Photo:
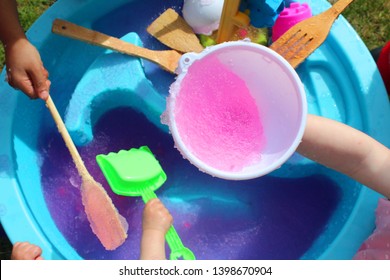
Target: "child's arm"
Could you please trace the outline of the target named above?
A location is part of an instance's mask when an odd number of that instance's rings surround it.
[[[19,23],[17,9],[17,5],[16,0],[0,0],[0,39],[4,44],[8,43],[12,43],[20,39],[27,39],[22,28]]]
[[[312,115],[308,115],[307,124],[302,141],[297,150],[301,154],[321,164],[345,174],[389,198],[390,198],[390,150],[386,147],[364,133],[344,124],[325,118]]]
[[[11,260],[44,260],[41,256],[42,252],[41,248],[28,242],[16,242],[13,246],[11,257]]]
[[[141,241],[141,251],[140,260],[166,260],[165,249],[165,235],[171,225],[172,225],[173,219],[169,212],[161,202],[159,199],[153,199],[146,203],[143,214],[143,229]]]
[[[44,67],[38,50],[29,42],[19,22],[16,0],[0,0],[0,40],[4,45],[7,70],[7,81],[11,86],[21,90],[28,96],[31,98],[41,98],[45,100],[47,99],[50,86],[50,82],[48,79],[48,72]]]

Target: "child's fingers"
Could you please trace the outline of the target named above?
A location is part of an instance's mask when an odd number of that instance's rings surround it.
[[[151,200],[145,205],[143,219],[143,229],[155,229],[159,230],[166,231],[173,222],[173,218],[168,210],[160,200],[156,198]]]
[[[35,245],[31,245],[31,253],[30,251],[32,258],[36,260],[41,257],[42,253],[42,249],[39,247]]]
[[[20,90],[26,94],[32,99],[36,99],[37,98],[37,94],[36,96],[33,85],[29,79],[20,79],[22,80],[16,80],[14,84],[10,85]]]
[[[25,244],[22,244],[25,254],[26,259],[33,260],[40,256],[42,253],[42,252],[41,248],[35,245],[31,244],[27,242],[23,243]]]
[[[42,251],[41,248],[28,242],[16,242],[13,247],[13,259],[20,260],[34,260],[40,258],[41,258]]]
[[[145,204],[150,206],[154,205],[161,204],[161,202],[158,198],[154,198],[150,200]]]
[[[51,85],[47,83],[48,76],[48,72],[42,65],[42,69],[33,69],[35,70],[29,72],[29,75],[32,81],[33,86],[34,88],[35,96],[43,99],[46,100],[48,96],[49,92],[49,85]]]

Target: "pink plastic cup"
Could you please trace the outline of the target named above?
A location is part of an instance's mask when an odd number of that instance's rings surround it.
[[[162,117],[163,123],[168,124],[176,146],[183,156],[202,171],[216,177],[232,180],[250,179],[262,176],[278,168],[293,154],[301,140],[306,123],[307,107],[304,88],[297,73],[285,59],[269,48],[249,42],[242,41],[238,42],[229,42],[210,47],[199,54],[191,53],[184,54],[179,63],[179,75],[170,88],[170,94],[167,100],[167,108]]]
[[[272,41],[274,42],[281,36],[289,29],[296,24],[303,20],[311,17],[312,15],[311,9],[307,3],[302,3],[292,2],[288,8],[284,8],[277,18],[274,25],[272,29]]]

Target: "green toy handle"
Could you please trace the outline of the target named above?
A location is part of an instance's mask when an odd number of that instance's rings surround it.
[[[178,234],[172,224],[167,232],[165,236],[165,238],[171,250],[170,259],[173,260],[183,259],[186,260],[196,260],[195,256],[191,250],[185,247],[184,246]],[[150,200],[154,198],[157,198],[156,194],[151,190],[146,190],[145,188],[142,192],[142,198],[145,204]]]

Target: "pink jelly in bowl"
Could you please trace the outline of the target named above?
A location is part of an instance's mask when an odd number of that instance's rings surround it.
[[[265,175],[279,167],[292,155],[301,140],[306,122],[307,107],[303,86],[294,69],[278,54],[266,47],[245,41],[224,43],[208,48],[200,54],[185,54],[180,60],[177,79],[170,88],[170,94],[167,100],[167,109],[162,118],[164,123],[168,124],[177,148],[183,156],[202,171],[216,177],[233,180],[251,179]]]

